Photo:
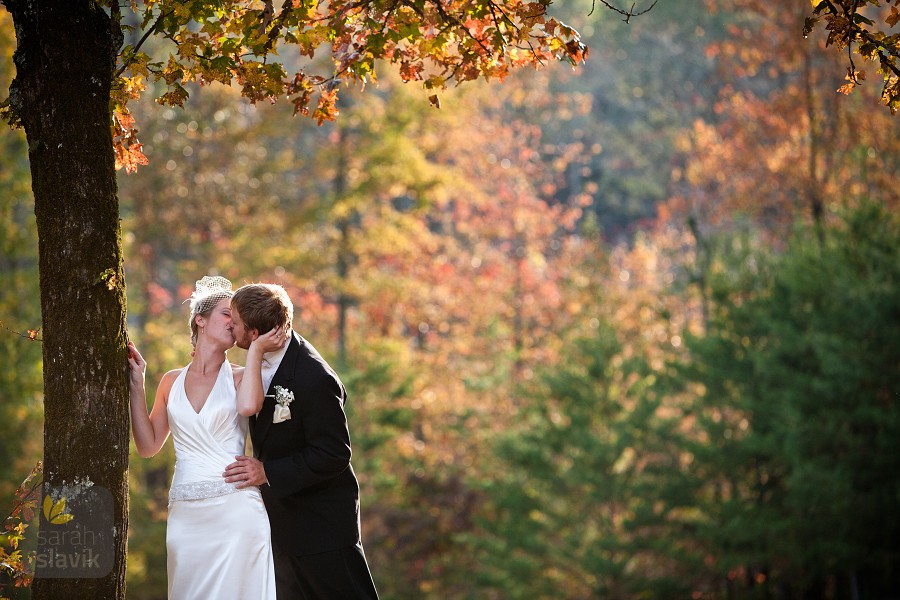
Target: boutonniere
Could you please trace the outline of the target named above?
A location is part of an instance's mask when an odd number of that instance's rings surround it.
[[[294,395],[292,391],[280,386],[276,386],[274,398],[275,398],[276,404],[273,417],[273,424],[282,422],[291,418],[291,414],[289,408],[290,403],[294,400]],[[266,397],[272,397],[270,394]]]

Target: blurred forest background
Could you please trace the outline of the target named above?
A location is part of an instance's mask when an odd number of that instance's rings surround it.
[[[628,23],[586,0],[566,0],[556,10],[583,35],[592,52],[585,66],[520,72],[500,84],[472,84],[443,93],[441,110],[432,109],[419,88],[386,77],[360,93],[343,93],[339,121],[319,126],[282,104],[253,106],[222,85],[194,91],[183,111],[161,107],[148,98],[133,108],[150,165],[120,178],[130,334],[149,361],[148,383],[190,360],[186,300],[196,279],[212,272],[235,282],[270,281],[285,285],[296,304],[296,326],[335,366],[349,388],[348,415],[361,487],[364,544],[382,599],[612,599],[900,598],[900,120],[878,103],[878,77],[848,96],[839,94],[848,57],[822,48],[824,33],[801,35],[809,2],[661,0],[651,12]],[[42,392],[40,345],[18,334],[40,326],[36,235],[24,133],[0,130],[0,500],[12,506],[14,490],[41,456]],[[165,517],[174,454],[170,443],[152,460],[132,454],[128,598],[144,600],[166,597]],[[9,15],[0,11],[0,69],[8,69],[14,41]],[[13,73],[0,70],[0,85],[6,90]]]

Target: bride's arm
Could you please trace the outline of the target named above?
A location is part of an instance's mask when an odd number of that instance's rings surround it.
[[[132,430],[136,447],[141,457],[148,458],[158,453],[168,437],[170,431],[167,416],[166,405],[169,392],[179,371],[170,371],[163,376],[158,387],[153,407],[148,415],[146,403],[145,378],[146,363],[132,342],[129,342],[129,362],[130,374],[129,381]]]
[[[237,409],[239,414],[243,416],[252,416],[259,412],[263,404],[264,394],[261,371],[263,354],[281,348],[287,339],[279,326],[256,338],[250,345],[247,352],[246,365],[239,383],[237,393]]]

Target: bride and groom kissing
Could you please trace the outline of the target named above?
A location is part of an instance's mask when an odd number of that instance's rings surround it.
[[[160,381],[152,408],[148,414],[144,378],[147,364],[133,343],[129,343],[129,357],[132,430],[137,450],[143,458],[155,455],[172,433],[177,461],[170,490],[166,540],[167,551],[168,595],[169,599],[302,600],[377,599],[377,593],[364,555],[360,534],[358,481],[350,464],[351,452],[349,432],[344,408],[346,390],[335,372],[308,341],[292,330],[293,306],[284,288],[271,284],[248,284],[234,291],[226,278],[205,276],[198,282],[190,300],[192,359],[187,366],[167,372]],[[246,367],[229,363],[225,353],[234,345],[247,349]],[[252,442],[253,456],[243,456],[248,432]]]

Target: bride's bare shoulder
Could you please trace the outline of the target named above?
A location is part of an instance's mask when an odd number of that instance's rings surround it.
[[[161,377],[157,392],[157,396],[163,398],[166,402],[170,393],[170,392],[182,369],[174,369],[167,372]]]
[[[163,375],[160,381],[160,385],[163,386],[171,387],[176,379],[177,379],[183,368],[177,368],[179,369],[174,369],[167,372]]]

